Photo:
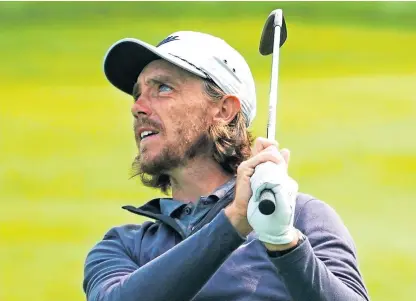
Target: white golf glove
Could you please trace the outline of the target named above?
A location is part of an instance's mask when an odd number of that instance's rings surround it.
[[[294,220],[295,205],[298,188],[298,183],[288,176],[286,167],[272,162],[268,162],[257,165],[255,171],[250,180],[253,193],[248,205],[247,216],[249,223],[258,237],[260,241],[272,244],[286,244],[292,241],[296,232],[293,226]],[[258,208],[260,201],[260,194],[264,189],[268,189],[272,190],[275,196],[276,204],[275,211],[269,215],[265,215],[260,212]]]

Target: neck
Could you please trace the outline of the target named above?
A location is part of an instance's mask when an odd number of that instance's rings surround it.
[[[169,174],[172,187],[172,195],[173,199],[182,201],[187,203],[192,202],[197,202],[201,196],[206,196],[210,194],[218,187],[224,184],[232,178],[232,175],[224,171],[219,164],[212,159],[202,158],[195,158],[184,167],[179,168]]]

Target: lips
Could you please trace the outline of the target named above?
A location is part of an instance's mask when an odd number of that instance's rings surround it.
[[[152,134],[154,135],[147,136],[143,138],[140,140],[140,144],[144,143],[145,145],[148,142],[154,140],[152,139],[157,139],[158,135],[159,134]]]
[[[155,136],[159,134],[159,131],[153,128],[147,127],[140,127],[136,132],[136,138],[141,141]]]
[[[146,131],[142,131],[140,134],[140,139],[142,140],[146,138],[151,136],[156,135],[159,133],[155,131],[151,131],[147,130]]]
[[[142,116],[140,116],[134,120],[134,130],[136,138],[136,141],[141,141],[155,136],[160,133],[161,125],[157,122],[149,118]]]

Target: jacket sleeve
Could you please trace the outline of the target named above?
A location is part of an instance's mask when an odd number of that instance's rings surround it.
[[[270,258],[277,268],[288,290],[294,301],[359,301],[370,300],[359,270],[354,242],[347,229],[335,211],[328,205],[321,201],[313,199],[307,202],[301,210],[295,223],[297,228],[308,237],[302,244],[292,251],[280,257]]]
[[[97,244],[88,254],[85,262],[83,287],[88,301],[155,301],[165,300],[176,301],[191,300],[233,251],[245,241],[232,226],[222,210],[212,221],[197,232],[158,257],[139,267],[132,259],[131,251],[134,247],[136,235],[130,233],[110,230],[102,241]]]

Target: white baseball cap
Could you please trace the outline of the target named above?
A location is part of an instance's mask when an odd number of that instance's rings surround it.
[[[148,63],[157,59],[163,59],[202,78],[210,79],[215,83],[226,93],[236,96],[240,101],[242,112],[247,121],[247,127],[251,124],[256,114],[256,93],[254,80],[250,69],[243,56],[222,39],[205,33],[189,31],[180,31],[171,34],[157,45],[156,47],[138,39],[130,38],[121,39],[112,45],[106,53],[104,61],[104,72],[107,78],[114,86],[128,94],[132,95],[134,85],[139,75]]]

